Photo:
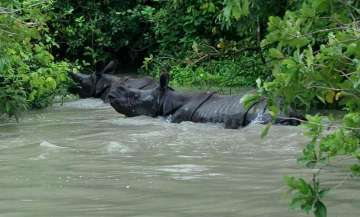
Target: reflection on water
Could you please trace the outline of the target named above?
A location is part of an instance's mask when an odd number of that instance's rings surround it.
[[[44,112],[34,112],[27,115],[20,123],[4,123],[0,125],[0,188],[0,217],[29,216],[98,216],[197,217],[267,216],[272,217],[306,216],[300,213],[289,211],[287,207],[288,200],[283,182],[283,176],[291,174],[309,174],[309,171],[297,167],[295,158],[307,140],[302,137],[300,129],[292,127],[278,126],[272,128],[268,137],[263,140],[258,137],[262,126],[256,124],[240,130],[225,130],[220,125],[186,123],[172,124],[163,119],[156,119],[145,117],[125,118],[100,101],[92,99],[88,99],[67,103],[63,106],[56,106]],[[342,187],[330,193],[325,202],[330,206],[330,216],[358,217],[360,212],[360,184],[354,181],[345,183]],[[330,176],[321,178],[329,184],[341,181],[346,172],[340,169],[329,169]]]

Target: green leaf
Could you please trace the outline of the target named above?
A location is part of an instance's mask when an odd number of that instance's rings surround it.
[[[323,189],[320,191],[319,192],[319,197],[322,198],[330,191],[330,188],[327,188]]]
[[[246,94],[240,99],[241,103],[243,103],[245,109],[249,109],[252,105],[260,100],[260,96],[257,94]]]
[[[293,185],[293,184],[295,177],[290,176],[286,176],[285,175],[284,180],[288,187],[289,186],[291,188],[294,188],[292,187]]]
[[[270,113],[273,118],[277,117],[280,112],[279,108],[276,106],[273,105],[269,107]]]
[[[298,209],[302,207],[305,202],[305,200],[306,199],[302,198],[296,197],[298,198],[293,198],[290,203],[290,205],[289,205],[291,209]]]
[[[56,81],[51,77],[48,77],[46,80],[46,82],[49,88],[53,90],[56,89],[57,83],[56,85]]]
[[[358,164],[353,165],[351,166],[351,170],[353,174],[353,175],[358,176],[360,176],[360,165]]]
[[[355,156],[359,161],[360,159],[360,152],[359,152],[355,154]]]
[[[314,206],[315,209],[314,212],[315,217],[327,217],[327,211],[326,207],[321,201],[317,201]]]
[[[328,90],[325,96],[325,99],[327,103],[332,104],[334,101],[335,95],[336,97],[336,92],[332,90]]]
[[[267,136],[268,133],[270,128],[272,125],[271,123],[268,123],[262,131],[261,133],[261,137],[262,139]]]
[[[284,55],[279,49],[271,48],[269,51],[270,58],[271,57],[275,59],[283,59],[284,57]]]

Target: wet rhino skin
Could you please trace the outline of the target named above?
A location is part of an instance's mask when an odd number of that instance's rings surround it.
[[[168,76],[160,75],[160,85],[152,89],[144,90],[129,88],[121,85],[111,91],[109,95],[111,104],[116,111],[130,117],[141,115],[148,115],[153,117],[160,116],[169,116],[169,120],[175,123],[179,123],[183,121],[202,122],[224,123],[225,128],[237,128],[245,126],[254,121],[265,123],[273,122],[278,124],[295,125],[299,123],[289,117],[285,118],[279,118],[273,120],[267,108],[267,104],[265,100],[260,100],[251,105],[249,108],[245,108],[242,99],[243,95],[237,95],[229,96],[219,95],[214,92],[208,92],[192,94],[193,93],[179,93],[168,87]]]
[[[104,69],[99,72],[96,72],[92,74],[77,73],[69,72],[70,76],[75,84],[70,90],[70,92],[77,94],[82,98],[87,98],[91,97],[100,98],[107,103],[109,101],[108,96],[111,89],[119,85],[123,85],[127,87],[138,89],[148,89],[152,88],[156,86],[156,82],[152,78],[147,76],[139,78],[134,78],[127,76],[119,76],[113,75],[116,69],[117,65],[117,61],[112,61],[104,67]]]

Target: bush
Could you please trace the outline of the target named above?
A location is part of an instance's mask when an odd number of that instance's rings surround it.
[[[151,69],[147,70],[153,73],[152,76],[158,76],[163,69],[163,68],[168,66],[174,84],[181,86],[188,86],[207,87],[205,88],[214,87],[246,87],[255,86],[257,78],[266,79],[270,72],[268,68],[262,63],[260,55],[253,53],[248,53],[231,58],[226,57],[210,60],[196,64],[185,64],[174,63],[171,61],[166,63],[162,60],[158,61],[153,58]]]
[[[199,1],[189,0],[173,0],[163,4],[149,17],[158,47],[152,54],[144,59],[144,68],[146,73],[155,74],[159,73],[160,68],[169,68],[173,78],[177,84],[182,85],[209,86],[213,85],[223,87],[246,86],[254,86],[258,76],[264,79],[269,76],[270,72],[265,65],[260,43],[266,31],[266,20],[271,15],[281,15],[293,4],[288,4],[281,0],[262,1],[254,0],[243,0],[239,1],[229,0],[217,0],[213,1],[203,0]]]
[[[36,4],[38,1],[9,1],[2,3],[2,12],[0,16],[1,31],[5,34],[0,34],[0,116],[5,114],[9,116],[14,116],[18,119],[21,112],[30,108],[40,108],[49,105],[56,94],[58,94],[66,89],[67,79],[67,73],[69,69],[69,65],[64,62],[55,62],[53,56],[48,52],[49,46],[40,41],[46,34],[47,28],[45,24],[46,17],[43,11],[51,4]]]
[[[199,43],[205,43],[214,47],[223,40],[229,40],[236,41],[243,47],[259,47],[259,43],[266,31],[266,26],[267,18],[272,15],[282,15],[289,6],[286,0],[271,0],[266,2],[259,0],[211,0],[171,0],[161,5],[150,18],[155,36],[156,41],[159,43],[159,53],[162,55],[171,55],[178,56],[179,52],[190,50],[194,42]]]
[[[92,68],[99,63],[106,63],[113,59],[118,59],[121,64],[128,65],[133,64],[138,65],[142,63],[143,57],[153,45],[152,36],[147,18],[147,14],[151,13],[153,9],[143,4],[144,1],[136,0],[125,0],[119,1],[115,0],[97,1],[89,1],[85,0],[75,1],[60,1],[55,2],[48,12],[50,17],[49,24],[51,34],[57,46],[53,48],[52,52],[56,57],[69,60],[73,62],[77,61],[84,66]]]
[[[125,66],[130,64],[140,66],[144,60],[154,58],[163,65],[167,63],[167,58],[179,60],[171,62],[179,67],[194,71],[206,71],[212,68],[200,65],[200,69],[195,69],[194,64],[186,60],[195,60],[210,55],[202,61],[219,66],[224,63],[227,69],[208,72],[208,74],[223,79],[216,84],[229,86],[236,85],[248,85],[255,80],[246,78],[239,80],[238,75],[248,75],[254,72],[244,72],[253,70],[252,66],[248,69],[249,62],[257,62],[260,54],[261,56],[260,42],[266,31],[267,18],[271,15],[282,15],[288,7],[293,5],[284,0],[273,0],[264,2],[259,0],[243,0],[239,1],[229,0],[205,0],[197,1],[193,0],[149,1],[138,0],[134,1],[125,0],[121,1],[109,0],[105,1],[55,1],[53,8],[49,11],[51,32],[58,48],[52,50],[56,56],[78,62],[84,65],[100,65],[115,57]],[[256,56],[253,61],[240,52],[229,55],[228,51],[242,49],[256,51]],[[221,74],[228,74],[231,67],[235,70],[234,75],[238,80],[232,83],[221,78]],[[218,52],[214,58],[212,47]],[[239,69],[241,63],[246,65],[244,69]],[[184,66],[183,62],[188,62],[190,66]],[[208,78],[209,82],[215,78]],[[144,70],[148,73],[156,73]],[[191,73],[195,75],[203,73]],[[235,60],[240,62],[234,64]]]
[[[327,209],[323,201],[324,196],[332,187],[320,182],[320,176],[325,172],[326,167],[339,161],[339,156],[354,159],[353,164],[350,168],[352,175],[360,175],[360,61],[360,38],[359,31],[360,1],[312,0],[305,0],[298,10],[287,11],[284,17],[270,17],[268,26],[269,32],[262,44],[269,47],[269,62],[272,67],[273,80],[261,83],[260,95],[267,97],[274,116],[281,110],[276,106],[279,99],[283,99],[282,109],[290,107],[304,109],[308,111],[313,110],[321,106],[325,108],[335,108],[343,110],[345,114],[340,123],[335,121],[330,117],[324,117],[319,115],[307,116],[307,121],[304,125],[306,129],[306,135],[310,137],[310,141],[298,158],[298,162],[313,171],[312,181],[301,178],[287,177],[286,182],[292,194],[291,207],[299,209],[308,213],[312,212],[316,217],[327,217]]]
[[[328,107],[333,105],[342,108],[346,107],[351,110],[355,111],[360,109],[359,92],[359,73],[360,45],[358,31],[359,21],[355,18],[359,17],[359,11],[354,9],[360,3],[320,0],[314,1],[306,1],[300,9],[295,11],[288,11],[283,19],[276,17],[270,17],[269,22],[269,33],[263,42],[263,45],[272,47],[269,51],[269,55],[273,70],[274,80],[265,84],[264,87],[269,94],[275,97],[279,96],[284,97],[285,103],[308,109],[317,107],[320,103]]]

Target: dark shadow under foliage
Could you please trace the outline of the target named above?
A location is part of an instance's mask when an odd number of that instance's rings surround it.
[[[53,8],[49,13],[51,18],[48,23],[50,28],[50,32],[57,46],[53,48],[53,52],[58,58],[65,59],[72,61],[79,61],[83,65],[91,65],[91,69],[100,68],[111,59],[118,59],[121,65],[129,68],[141,65],[144,57],[153,46],[154,42],[150,28],[150,24],[144,17],[142,10],[145,6],[144,1],[124,0],[120,1],[116,0],[98,1],[93,1],[82,0],[78,1],[55,1]]]

